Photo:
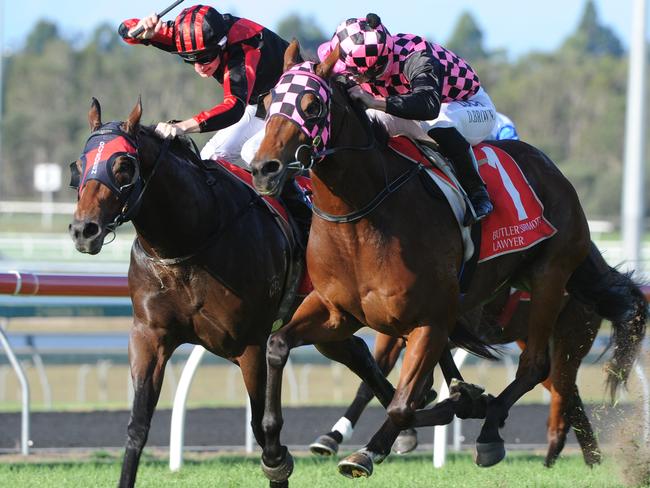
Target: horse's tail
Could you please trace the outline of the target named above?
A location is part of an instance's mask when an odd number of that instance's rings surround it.
[[[490,360],[498,360],[499,358],[495,355],[496,349],[485,342],[471,332],[465,326],[458,322],[450,335],[449,340],[454,346],[462,348],[479,357]]]
[[[593,307],[600,316],[611,321],[613,332],[610,342],[614,347],[613,356],[607,366],[607,385],[613,403],[618,388],[626,383],[634,363],[641,350],[642,342],[645,334],[648,315],[648,301],[638,285],[632,278],[632,273],[621,273],[607,264],[596,246],[592,243],[587,257],[572,275],[567,284],[567,289],[572,296]]]

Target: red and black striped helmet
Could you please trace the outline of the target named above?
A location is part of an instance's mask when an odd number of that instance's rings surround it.
[[[185,9],[176,17],[174,33],[177,52],[186,62],[204,64],[212,61],[220,54],[226,43],[228,29],[222,15],[215,9],[209,6],[201,5],[195,5]]]

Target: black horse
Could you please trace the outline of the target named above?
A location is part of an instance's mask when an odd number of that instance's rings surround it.
[[[182,343],[200,344],[212,353],[228,359],[240,367],[252,406],[252,428],[258,443],[264,443],[261,428],[266,380],[265,346],[274,322],[294,300],[291,293],[297,273],[291,273],[293,256],[290,235],[256,192],[221,167],[205,168],[188,146],[179,140],[163,141],[148,127],[139,125],[142,109],[139,101],[125,122],[102,123],[99,104],[94,98],[89,114],[91,133],[82,157],[72,165],[73,182],[79,189],[79,199],[69,231],[79,252],[97,254],[102,248],[105,237],[124,221],[131,219],[138,234],[132,248],[128,280],[134,311],[134,321],[129,340],[129,359],[135,392],[119,486],[134,486],[140,456],[147,439],[151,419],[160,393],[165,365],[175,349]]]

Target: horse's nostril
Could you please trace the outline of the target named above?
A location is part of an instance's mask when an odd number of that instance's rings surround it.
[[[89,222],[84,225],[83,229],[83,233],[82,233],[84,238],[88,239],[95,236],[99,233],[99,226],[95,223],[93,222]]]
[[[262,170],[262,175],[265,176],[278,172],[280,168],[280,164],[279,161],[273,160],[269,161],[268,161],[263,165]]]

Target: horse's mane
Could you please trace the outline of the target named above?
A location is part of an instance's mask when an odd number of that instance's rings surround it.
[[[193,140],[188,136],[182,135],[171,140],[169,148],[170,152],[181,159],[187,160],[200,167],[202,167],[200,155],[197,147]],[[164,139],[155,133],[155,127],[141,125],[140,129],[146,136],[155,139],[162,144]]]
[[[372,134],[379,145],[383,146],[387,146],[389,135],[384,125],[375,120],[371,120],[367,115],[365,106],[362,103],[353,101],[349,96],[347,90],[351,85],[350,81],[342,75],[338,75],[332,79],[332,86],[339,91],[348,104],[353,110],[359,120],[369,129],[368,132]]]

